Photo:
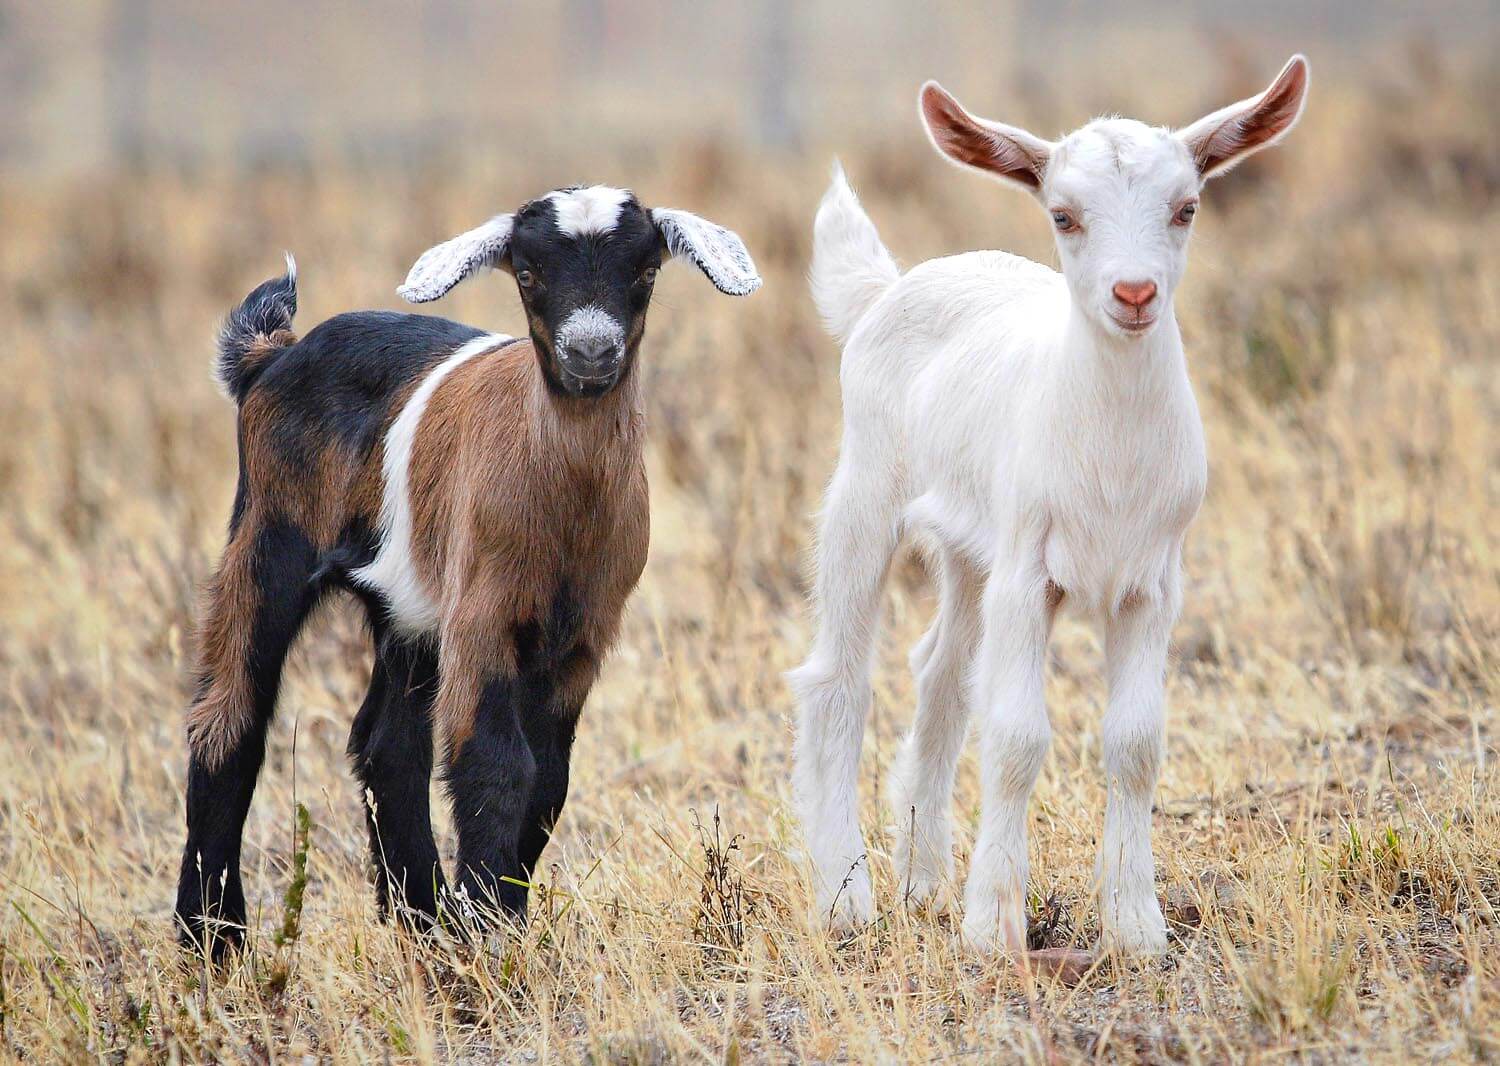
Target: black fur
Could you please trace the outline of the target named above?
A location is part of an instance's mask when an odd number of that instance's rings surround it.
[[[316,326],[301,341],[278,354],[257,385],[274,397],[278,420],[272,444],[289,462],[310,462],[310,451],[330,441],[364,458],[377,446],[395,413],[390,406],[405,386],[484,331],[439,317],[381,311],[365,311],[340,314]]]
[[[558,231],[555,203],[545,198],[529,203],[517,213],[507,252],[510,269],[519,277],[523,271],[535,275],[532,287],[520,286],[520,296],[527,313],[531,335],[546,382],[555,393],[572,396],[597,396],[609,391],[630,374],[638,349],[654,284],[646,272],[661,268],[664,246],[650,215],[632,195],[623,203],[616,224],[606,232],[572,236]],[[611,375],[599,381],[581,379],[581,353],[558,349],[554,336],[572,312],[584,306],[595,307],[619,323],[626,342],[616,354]]]
[[[299,530],[287,525],[269,525],[260,533],[255,552],[255,579],[263,595],[255,621],[247,666],[253,684],[255,716],[251,727],[219,766],[210,772],[195,757],[190,759],[187,790],[187,839],[180,872],[176,912],[183,941],[208,948],[215,958],[243,938],[246,913],[239,868],[241,834],[264,755],[267,728],[273,716],[284,662],[295,637],[324,590],[310,580],[316,568],[317,549]]]
[[[222,339],[221,370],[241,404],[252,388],[272,394],[277,418],[270,444],[288,464],[308,465],[324,447],[338,447],[368,460],[392,414],[392,405],[408,383],[483,331],[438,317],[373,311],[336,316],[252,367],[242,369],[242,359],[255,337],[290,328],[296,289],[290,275],[261,284],[229,317]],[[262,605],[253,628],[250,670],[254,683],[255,723],[216,771],[191,760],[188,775],[188,838],[181,867],[176,911],[183,938],[208,947],[215,957],[244,937],[245,905],[239,870],[240,836],[264,753],[285,656],[309,611],[331,588],[348,588],[364,599],[378,637],[384,624],[385,605],[366,590],[351,588],[348,572],[372,561],[379,534],[357,517],[330,552],[319,552],[303,531],[284,523],[267,525],[256,544],[254,577]],[[350,740],[357,771],[380,806],[371,828],[382,907],[391,909],[402,891],[410,911],[435,913],[434,846],[427,811],[427,786],[432,764],[429,707],[435,691],[436,663],[430,650],[379,639],[370,692]],[[247,442],[240,436],[241,466],[230,527],[232,537],[252,500],[243,462]]]
[[[522,714],[546,695],[538,679],[492,679],[481,695],[472,735],[465,741],[458,757],[448,764],[446,776],[459,843],[457,875],[458,887],[471,904],[521,917],[526,912],[527,891],[519,854],[523,823],[538,766],[522,727]]]
[[[252,344],[280,331],[290,331],[297,307],[296,272],[289,259],[287,272],[281,277],[264,282],[250,293],[227,317],[220,331],[214,375],[229,395],[240,403],[262,367],[256,364],[246,365],[245,358]]]
[[[566,800],[571,750],[581,706],[562,707],[558,695],[561,678],[589,651],[578,644],[582,618],[579,603],[565,587],[559,590],[546,620],[519,625],[513,635],[517,649],[517,676],[492,680],[483,692],[474,732],[448,767],[446,776],[459,836],[458,882],[471,901],[524,917],[532,873]]]
[[[431,709],[438,687],[437,652],[426,642],[409,642],[384,631],[376,621],[376,656],[369,691],[352,727],[348,747],[355,771],[368,793],[363,797],[378,902],[382,916],[394,914],[418,927],[435,915],[445,884],[430,821],[429,786],[433,765]]]
[[[523,725],[536,767],[529,804],[523,817],[518,849],[518,859],[526,881],[531,881],[537,863],[561,814],[568,792],[571,751],[582,706],[566,707],[555,705],[525,717]]]
[[[378,594],[353,584],[349,574],[374,559],[380,541],[371,516],[355,516],[332,547],[320,551],[305,531],[273,518],[258,533],[252,562],[259,600],[246,667],[253,681],[254,722],[215,770],[189,758],[186,839],[175,910],[181,938],[218,958],[245,936],[246,907],[240,873],[240,840],[267,742],[285,658],[309,612],[333,589],[350,591],[365,604],[377,648],[368,691],[352,727],[347,749],[357,775],[374,804],[364,803],[380,911],[421,926],[436,919],[448,893],[431,828],[428,792],[434,761],[432,707],[439,683],[436,644],[400,638],[388,625],[387,606]],[[247,360],[252,345],[290,327],[296,304],[295,279],[291,275],[262,284],[230,315],[222,336],[219,370],[224,383],[242,406],[253,391],[265,395],[273,416],[269,439],[240,441],[241,466],[230,526],[233,537],[253,504],[274,517],[277,501],[256,499],[243,460],[248,447],[271,448],[289,468],[306,468],[331,448],[371,462],[408,385],[483,331],[444,318],[376,311],[341,314],[319,325],[300,340]],[[482,694],[473,734],[444,769],[459,838],[458,888],[475,904],[524,916],[528,882],[566,799],[570,755],[581,705],[560,706],[560,680],[575,670],[593,670],[593,651],[581,645],[582,607],[564,586],[545,617],[515,628],[517,676],[492,679]],[[547,299],[594,299],[610,275],[594,251],[578,250],[575,274],[560,272]],[[650,285],[626,298],[634,351]],[[630,262],[638,264],[644,247],[633,240]],[[552,387],[569,391],[560,376]]]

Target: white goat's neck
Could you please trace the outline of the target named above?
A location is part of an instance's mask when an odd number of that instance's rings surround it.
[[[1185,354],[1174,308],[1169,304],[1162,308],[1157,326],[1145,337],[1122,337],[1099,326],[1071,301],[1061,337],[1061,370],[1078,384],[1092,386],[1093,392],[1121,398],[1130,397],[1141,398],[1179,387],[1186,379]]]

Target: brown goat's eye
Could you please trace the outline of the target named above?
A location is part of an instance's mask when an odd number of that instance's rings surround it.
[[[1174,224],[1181,226],[1187,226],[1193,221],[1196,214],[1197,206],[1197,201],[1188,201],[1179,207],[1173,219]]]
[[[653,284],[657,277],[659,272],[658,268],[653,266],[647,268],[642,274],[640,280],[645,284]]]
[[[1079,225],[1074,215],[1067,210],[1057,209],[1051,212],[1053,222],[1058,232],[1063,233],[1072,233],[1079,229]]]
[[[522,288],[529,288],[533,287],[536,281],[535,275],[529,270],[524,270],[517,271],[515,276],[518,283]]]

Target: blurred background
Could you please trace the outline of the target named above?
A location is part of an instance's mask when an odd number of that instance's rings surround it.
[[[1058,90],[1122,113],[1161,104],[1160,122],[1184,121],[1209,76],[1258,86],[1266,68],[1298,48],[1314,53],[1320,79],[1371,73],[1370,64],[1391,64],[1390,46],[1428,48],[1430,63],[1447,65],[1456,50],[1492,59],[1494,5],[1484,0],[1414,4],[1393,0],[1112,2],[1108,0],[907,3],[770,0],[744,5],[671,0],[378,0],[368,3],[194,3],[189,0],[78,0],[64,5],[8,2],[0,6],[0,86],[8,102],[0,121],[0,163],[19,173],[58,174],[149,164],[253,167],[345,159],[367,166],[391,166],[488,145],[545,165],[572,146],[651,152],[678,138],[714,138],[764,151],[793,151],[909,132],[912,88],[934,75],[1017,118],[1072,127]]]
[[[805,550],[839,437],[838,353],[818,325],[805,288],[811,218],[836,153],[901,262],[992,246],[1055,262],[1047,218],[1026,197],[947,166],[932,153],[915,119],[917,85],[935,76],[977,113],[1055,136],[1105,112],[1176,126],[1262,88],[1295,50],[1311,57],[1311,103],[1297,131],[1207,189],[1178,310],[1209,438],[1211,493],[1188,543],[1188,589],[1171,680],[1172,742],[1160,799],[1164,894],[1224,865],[1243,889],[1242,911],[1160,984],[1123,985],[1116,1006],[1204,1019],[1203,1059],[1237,1058],[1245,1039],[1289,1040],[1298,1018],[1343,1027],[1343,1044],[1444,1059],[1459,1026],[1495,1024],[1458,1003],[1458,982],[1493,953],[1500,841],[1494,709],[1500,692],[1500,210],[1500,8],[1491,0],[1220,0],[955,3],[638,0],[191,3],[187,0],[0,0],[0,884],[37,922],[0,909],[0,989],[10,987],[9,1040],[71,1059],[138,1038],[157,1054],[177,1039],[239,1040],[233,1017],[278,1043],[358,1056],[390,1039],[363,1011],[384,993],[354,977],[362,951],[396,951],[371,925],[361,813],[344,765],[344,737],[367,680],[367,641],[353,612],[333,609],[294,665],[246,841],[246,887],[274,913],[294,790],[316,809],[307,934],[319,945],[293,980],[294,1005],[269,1011],[254,984],[232,986],[230,1012],[177,1013],[193,990],[159,981],[181,825],[182,740],[196,596],[220,549],[235,479],[235,418],[208,376],[218,320],[292,250],[301,266],[299,331],[348,308],[401,306],[393,291],[422,249],[554,187],[577,182],[629,185],[645,203],[695,210],[742,233],[767,282],[751,299],[723,299],[692,270],[668,270],[657,288],[645,342],[653,519],[651,561],[579,737],[573,801],[551,852],[559,880],[627,901],[631,936],[610,941],[604,1030],[652,1026],[721,1047],[710,1021],[680,1019],[672,990],[699,970],[693,873],[664,848],[696,856],[691,813],[721,808],[745,845],[746,886],[778,951],[809,951],[786,794],[791,703],[778,678],[807,648]],[[1040,786],[1037,891],[1057,905],[1056,936],[1089,939],[1100,648],[1090,627],[1068,620],[1057,631],[1050,688],[1057,743]],[[915,938],[862,964],[772,953],[762,968],[807,1003],[831,982],[869,991],[865,1009],[786,1023],[800,1057],[903,1058],[924,1039],[951,1050],[948,1021],[892,1020],[876,987],[893,958],[923,982],[972,980],[917,923],[888,935]],[[914,699],[904,658],[933,604],[915,556],[895,572],[869,748],[872,783],[887,763]],[[426,310],[515,334],[524,328],[509,278],[494,274]],[[1387,949],[1357,956],[1359,999],[1306,991],[1355,926]],[[34,934],[43,930],[85,982],[91,1029],[76,1033],[38,973],[64,962]],[[538,947],[534,960],[585,1000],[594,987],[588,952]],[[960,864],[978,796],[972,757],[960,769]],[[430,1022],[450,1047],[485,1046],[462,1012]],[[105,939],[72,938],[72,911],[41,906],[60,886]],[[423,992],[399,1009],[406,1030],[422,1033]],[[140,1002],[181,1028],[139,1027]],[[1401,851],[1353,848],[1390,830]],[[1058,1015],[1092,1026],[1085,997]],[[870,788],[866,824],[891,817]],[[1338,880],[1303,897],[1309,870]]]

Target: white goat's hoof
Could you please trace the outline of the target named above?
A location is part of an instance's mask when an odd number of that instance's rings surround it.
[[[977,953],[987,955],[1003,955],[1018,959],[1026,950],[1026,929],[1024,913],[1012,915],[1007,919],[1000,919],[996,914],[977,914],[971,909],[962,923],[962,938],[968,948]]]
[[[816,918],[819,922],[835,932],[851,932],[867,924],[874,918],[873,892],[868,872],[860,865],[849,872],[835,892],[820,896]]]
[[[951,887],[951,877],[915,874],[900,883],[901,902],[909,909],[924,911],[931,914],[947,913],[956,909],[957,899]]]
[[[1104,915],[1100,946],[1103,951],[1130,956],[1151,956],[1163,954],[1168,950],[1167,927],[1156,899],[1152,898],[1135,907],[1118,909],[1113,916]]]

